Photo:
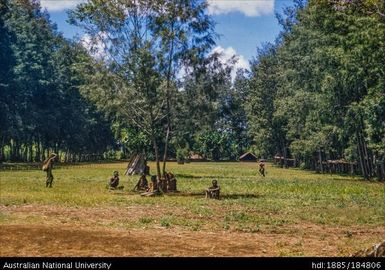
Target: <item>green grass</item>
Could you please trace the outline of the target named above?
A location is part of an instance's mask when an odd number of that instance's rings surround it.
[[[282,169],[268,165],[265,179],[257,174],[257,163],[208,163],[192,163],[181,165],[169,162],[168,167],[176,176],[179,193],[160,197],[143,197],[131,191],[139,177],[127,177],[123,175],[127,163],[90,164],[83,166],[70,166],[53,170],[54,178],[53,189],[45,188],[45,172],[36,170],[8,171],[0,171],[0,205],[10,206],[15,205],[43,205],[71,207],[87,210],[130,207],[139,209],[137,215],[105,222],[100,218],[95,224],[102,226],[125,228],[138,228],[158,226],[165,228],[180,227],[196,230],[231,230],[249,232],[257,232],[264,229],[278,228],[285,225],[308,223],[332,226],[365,226],[373,227],[385,225],[385,187],[383,183],[362,181],[359,177],[354,178],[336,175],[320,174],[294,169]],[[221,188],[221,201],[204,199],[204,191],[211,183],[212,179],[217,179]],[[119,169],[121,185],[125,186],[124,191],[109,191],[105,187],[113,171]],[[22,218],[15,214],[0,214],[0,223],[11,223]],[[31,222],[44,219],[30,217]],[[150,164],[153,174],[155,166]]]

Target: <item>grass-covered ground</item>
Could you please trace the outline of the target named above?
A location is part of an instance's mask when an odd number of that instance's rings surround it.
[[[119,256],[141,255],[156,256],[214,256],[298,256],[309,255],[330,256],[347,255],[385,239],[385,184],[376,182],[368,182],[357,178],[309,172],[293,169],[280,169],[268,164],[266,178],[259,175],[256,163],[210,163],[168,164],[168,169],[176,174],[179,193],[157,197],[143,197],[131,191],[139,176],[127,177],[123,175],[127,163],[92,164],[63,167],[53,171],[55,179],[52,189],[45,188],[45,172],[36,170],[12,171],[0,171],[0,244],[14,242],[0,250],[0,255],[64,255],[68,256],[85,255],[110,255],[102,243],[116,244]],[[221,200],[206,200],[203,194],[213,179],[217,179],[221,188]],[[120,171],[121,183],[125,187],[123,191],[108,191],[105,186],[114,169]],[[80,241],[78,247],[69,241]],[[43,234],[46,241],[39,241]],[[153,174],[155,166],[150,164]]]

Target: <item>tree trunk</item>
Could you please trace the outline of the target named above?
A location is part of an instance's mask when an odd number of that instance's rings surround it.
[[[21,149],[21,145],[17,140],[16,147],[16,159],[17,161],[21,161],[21,155],[22,157]]]
[[[281,150],[282,155],[283,159],[281,159],[280,166],[281,164],[281,168],[284,167],[286,167],[286,157],[287,159],[286,153],[286,149],[284,139],[281,138],[280,140]]]
[[[358,149],[359,156],[362,173],[362,175],[366,181],[367,179],[368,181],[369,177],[368,170],[365,159],[365,154],[363,149],[364,147],[362,142],[362,138],[361,137],[360,132],[357,131]]]
[[[67,149],[64,155],[64,162],[67,163],[68,162],[69,154],[69,150]]]
[[[36,143],[36,147],[35,160],[36,162],[40,162],[40,143],[38,140]]]
[[[170,52],[168,62],[168,67],[166,79],[167,80],[166,91],[167,121],[167,128],[165,142],[164,150],[163,163],[162,172],[164,176],[166,173],[166,166],[168,150],[169,137],[170,137],[171,124],[170,113],[171,115],[170,96],[170,86],[172,67],[172,60],[174,48],[174,40],[172,40],[170,46]],[[173,24],[172,27],[171,32],[173,32]]]
[[[170,125],[168,122],[167,127],[167,129],[165,141],[164,152],[163,160],[162,173],[164,176],[166,173],[166,166],[167,160],[168,146],[170,131]]]
[[[4,152],[4,146],[5,138],[3,137],[1,138],[0,149],[0,162],[1,162],[5,161]]]
[[[322,157],[322,153],[320,148],[319,151],[319,156],[320,170],[321,173],[324,173],[323,163],[321,162],[323,162]]]
[[[155,156],[156,161],[157,175],[159,181],[161,178],[160,162],[159,155],[158,147],[155,136],[154,131],[152,134],[152,139],[153,145]]]
[[[28,162],[28,150],[29,148],[27,144],[25,144],[24,147],[23,152],[23,156],[21,158],[23,162]]]
[[[10,160],[13,161],[14,161],[15,151],[14,142],[13,138],[10,143]]]
[[[372,172],[372,160],[369,155],[368,152],[367,146],[365,141],[363,137],[361,137],[362,141],[364,157],[365,164],[367,172],[368,179],[371,179],[373,173]]]
[[[19,146],[17,141],[15,140],[12,141],[11,150],[11,160],[14,161],[18,161],[19,159]]]

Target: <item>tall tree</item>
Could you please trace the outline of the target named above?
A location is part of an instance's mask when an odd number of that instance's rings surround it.
[[[204,1],[96,1],[92,0],[78,6],[70,15],[72,23],[83,27],[91,38],[93,45],[103,44],[104,50],[104,59],[103,64],[114,77],[115,82],[119,80],[109,91],[117,95],[113,97],[126,102],[113,107],[125,115],[127,120],[134,123],[151,137],[156,160],[158,177],[161,176],[160,165],[158,133],[165,134],[164,143],[165,147],[164,154],[163,173],[165,170],[168,147],[171,128],[172,96],[176,95],[174,83],[176,68],[182,61],[186,65],[192,59],[184,57],[189,54],[196,57],[203,55],[214,43],[212,32],[213,25],[205,10],[207,5]],[[116,89],[117,84],[119,89],[125,89],[125,91]]]
[[[281,152],[283,155],[285,144],[283,141],[281,132],[275,128],[273,117],[275,106],[274,101],[277,94],[277,85],[279,73],[278,64],[278,60],[276,54],[276,48],[271,44],[266,44],[263,48],[259,49],[257,57],[252,61],[251,72],[249,83],[249,91],[246,106],[248,114],[249,132],[253,139],[254,151],[258,156],[266,157],[271,156],[277,152]],[[279,147],[274,146],[276,141],[282,141],[282,143],[277,144]]]
[[[171,107],[176,106],[176,104],[171,104],[172,99],[171,97],[172,91],[177,88],[171,84],[176,82],[176,76],[179,68],[186,68],[198,60],[204,58],[206,53],[213,47],[215,36],[213,32],[214,23],[206,13],[207,3],[204,1],[186,1],[164,0],[157,3],[162,7],[154,19],[152,26],[154,33],[160,40],[161,47],[160,56],[157,60],[160,62],[161,70],[166,82],[166,115],[167,125],[164,146],[164,151],[162,172],[165,174],[166,166],[166,162],[172,122],[172,111]]]

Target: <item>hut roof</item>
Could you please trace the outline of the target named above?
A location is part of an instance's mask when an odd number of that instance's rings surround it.
[[[256,161],[257,159],[257,157],[253,154],[249,152],[247,152],[245,153],[239,157],[239,160],[244,161],[242,160]]]

